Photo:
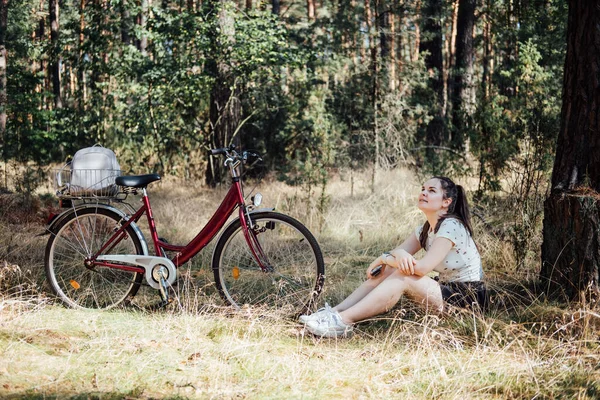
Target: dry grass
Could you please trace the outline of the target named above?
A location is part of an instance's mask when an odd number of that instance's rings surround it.
[[[424,314],[407,301],[402,301],[392,312],[359,325],[354,338],[343,340],[318,340],[306,334],[294,321],[260,310],[244,310],[233,314],[214,293],[209,263],[211,248],[182,269],[183,280],[178,289],[178,301],[166,310],[150,312],[133,309],[99,312],[74,311],[52,303],[43,290],[43,253],[45,238],[31,237],[42,228],[41,222],[9,223],[2,218],[0,228],[0,289],[0,398],[404,398],[411,399],[566,398],[591,399],[600,397],[599,310],[587,304],[555,305],[544,300],[526,279],[536,275],[535,265],[516,265],[510,245],[487,231],[476,221],[478,240],[494,294],[491,310],[483,316],[462,311],[440,318]],[[373,256],[397,244],[423,219],[413,205],[420,183],[408,172],[394,171],[379,174],[374,195],[370,192],[368,178],[355,175],[352,189],[348,172],[336,176],[328,187],[329,205],[323,214],[301,189],[274,182],[259,184],[266,205],[299,218],[316,233],[324,220],[318,237],[327,260],[327,286],[322,299],[335,303],[353,289],[364,277],[364,269]],[[173,244],[190,240],[199,226],[207,221],[226,189],[210,190],[167,180],[150,191],[159,231]],[[44,205],[38,204],[30,212],[43,214]],[[4,202],[0,214],[6,214],[9,208]],[[145,289],[142,299],[154,294]]]

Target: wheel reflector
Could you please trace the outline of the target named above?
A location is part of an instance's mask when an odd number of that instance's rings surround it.
[[[232,275],[235,280],[237,280],[238,279],[240,275],[240,271],[238,266],[234,266],[232,270]]]
[[[80,286],[78,282],[76,281],[71,279],[70,282],[71,286],[75,289],[76,289],[76,290],[80,288]]]

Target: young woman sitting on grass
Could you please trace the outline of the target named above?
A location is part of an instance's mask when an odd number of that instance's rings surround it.
[[[479,252],[472,238],[469,207],[463,188],[446,177],[434,177],[424,183],[418,199],[418,207],[425,214],[427,221],[416,229],[400,246],[389,252],[385,252],[371,263],[367,270],[367,280],[336,307],[331,308],[327,305],[315,313],[301,316],[300,320],[313,335],[324,337],[335,337],[348,335],[352,331],[354,323],[388,311],[397,303],[403,294],[422,304],[426,309],[439,313],[445,309],[447,304],[459,307],[468,307],[475,303],[483,309],[486,301],[486,288],[483,282],[483,272]],[[423,258],[417,260],[412,256],[421,249],[425,249],[426,253]],[[439,281],[426,275],[432,271],[439,272]],[[374,268],[381,266],[380,272],[373,274]]]

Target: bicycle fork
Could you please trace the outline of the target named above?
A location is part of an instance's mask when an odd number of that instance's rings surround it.
[[[273,267],[270,263],[261,246],[256,234],[254,225],[249,214],[246,210],[244,206],[240,211],[240,217],[243,233],[246,241],[257,263],[263,272],[273,272]]]

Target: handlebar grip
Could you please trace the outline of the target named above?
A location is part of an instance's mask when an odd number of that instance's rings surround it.
[[[226,154],[226,153],[228,150],[228,148],[220,148],[218,149],[212,149],[210,150],[210,154],[214,156],[215,155],[217,155]]]
[[[210,152],[211,155],[224,155],[231,151],[235,150],[235,145],[231,145],[228,147],[215,149],[211,149]]]

